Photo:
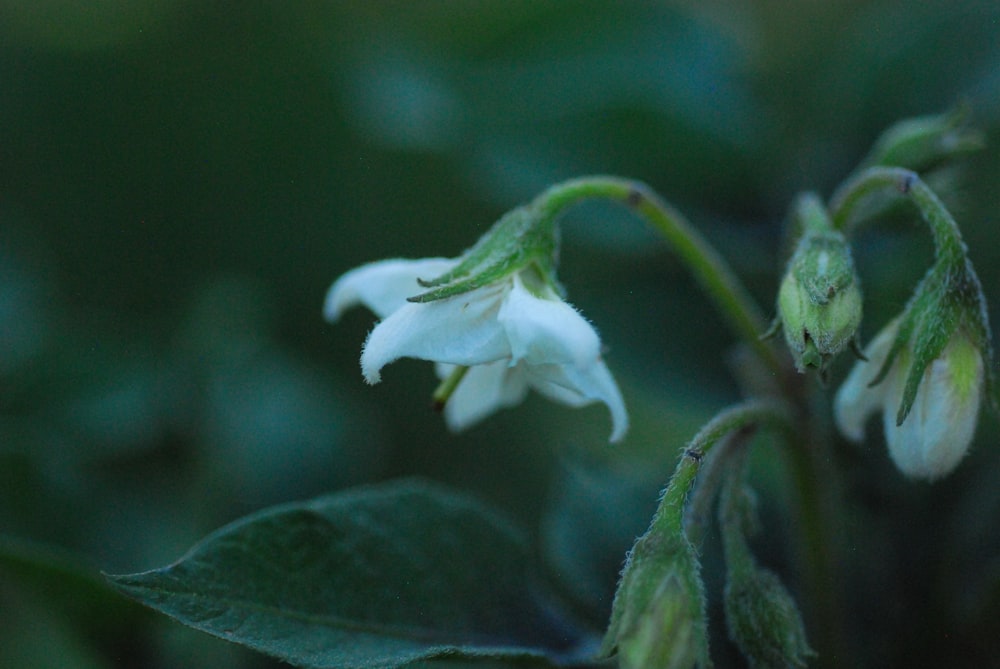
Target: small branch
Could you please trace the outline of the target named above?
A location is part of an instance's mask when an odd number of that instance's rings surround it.
[[[723,410],[701,429],[683,450],[680,460],[656,511],[651,526],[661,532],[683,533],[685,503],[703,461],[715,445],[728,435],[745,429],[766,426],[777,427],[786,430],[791,430],[791,415],[784,404],[773,400],[751,400]]]
[[[951,267],[964,267],[967,250],[961,236],[957,223],[937,196],[915,172],[899,167],[873,167],[863,171],[843,185],[830,200],[834,227],[849,235],[861,222],[856,216],[858,207],[868,196],[881,191],[894,190],[912,201],[929,227],[934,239],[937,259]]]
[[[683,216],[643,183],[609,176],[590,176],[567,181],[549,188],[534,201],[534,205],[553,220],[573,205],[589,199],[607,199],[626,206],[660,233],[701,286],[732,331],[747,344],[772,372],[779,373],[782,366],[773,348],[759,337],[767,329],[767,320],[746,289],[719,254],[693,227]]]

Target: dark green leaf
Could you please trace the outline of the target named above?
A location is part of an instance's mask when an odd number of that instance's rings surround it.
[[[409,481],[362,489],[266,510],[230,525],[207,537],[175,564],[146,573],[108,577],[126,594],[195,628],[306,667],[395,667],[419,660],[447,657],[537,657],[558,661],[571,659],[582,638],[577,628],[557,616],[554,602],[545,596],[531,572],[528,549],[519,534],[502,519],[474,502],[426,483]]]

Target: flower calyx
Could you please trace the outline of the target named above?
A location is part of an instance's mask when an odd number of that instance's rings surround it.
[[[929,367],[937,360],[941,359],[948,346],[958,338],[963,338],[980,353],[981,362],[987,370],[991,368],[992,349],[984,296],[978,279],[971,264],[967,261],[957,266],[947,263],[937,263],[923,278],[900,318],[896,336],[871,385],[879,384],[890,372],[900,356],[906,359],[899,367],[906,367],[907,371],[902,381],[902,390],[895,419],[897,426],[904,422],[911,411],[923,378]]]
[[[488,232],[479,239],[476,244],[466,251],[449,270],[433,278],[418,278],[417,283],[426,290],[407,298],[409,302],[424,303],[444,299],[465,293],[496,283],[529,266],[534,266],[536,278],[558,290],[555,272],[558,255],[558,235],[552,218],[540,215],[538,207],[532,203],[512,210],[499,219]]]
[[[855,344],[855,337],[862,318],[862,294],[849,245],[843,234],[833,228],[824,209],[815,196],[806,195],[798,206],[804,229],[789,263],[780,287],[777,302],[778,315],[768,335],[775,333],[778,328],[782,330],[798,371],[803,372],[808,368],[817,369],[825,380],[828,363],[847,346]]]

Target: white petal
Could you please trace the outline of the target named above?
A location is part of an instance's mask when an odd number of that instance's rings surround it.
[[[836,394],[833,407],[835,421],[841,433],[851,441],[860,442],[864,439],[866,421],[883,406],[890,388],[894,383],[893,379],[885,378],[879,384],[869,387],[870,383],[877,375],[893,344],[897,330],[897,322],[893,321],[880,332],[864,351],[868,361],[858,360]],[[892,377],[900,364],[894,362],[894,368],[887,376]]]
[[[446,404],[444,409],[445,419],[450,429],[460,431],[478,422],[498,410],[519,404],[527,394],[528,386],[523,369],[519,367],[510,368],[504,359],[495,362],[470,368]],[[446,377],[453,367],[439,364],[438,373],[442,378]]]
[[[382,319],[406,304],[406,299],[428,290],[418,284],[417,279],[431,280],[450,270],[458,262],[454,259],[430,258],[417,260],[391,259],[366,264],[349,271],[337,279],[327,293],[324,305],[324,317],[331,322],[337,320],[344,311],[358,304],[363,304]]]
[[[380,369],[401,356],[459,365],[474,366],[510,357],[510,349],[505,333],[495,317],[500,304],[509,287],[506,283],[485,287],[449,298],[425,303],[406,303],[377,325],[366,341],[361,358],[362,371],[367,381],[373,384],[380,380]]]
[[[549,287],[541,298],[528,291],[519,277],[515,275],[512,289],[501,307],[498,317],[510,340],[512,363],[523,361],[530,385],[551,399],[576,408],[597,401],[604,402],[611,411],[613,422],[611,441],[619,441],[627,431],[628,417],[619,389],[600,356],[600,340],[594,328],[572,307],[557,296]]]
[[[890,454],[897,467],[907,476],[931,480],[940,478],[954,469],[968,450],[976,428],[981,397],[981,387],[983,372],[981,357],[976,353],[975,388],[966,388],[963,396],[957,392],[952,368],[946,357],[935,360],[928,366],[909,414],[900,427],[896,425],[897,407],[886,405],[884,413],[884,426]],[[894,397],[902,396],[903,378],[900,374]]]
[[[498,319],[506,331],[509,339],[513,364],[522,360],[532,365],[553,363],[580,366],[592,364],[600,356],[600,341],[594,328],[573,308],[548,289],[548,295],[543,298],[537,297],[525,288],[520,278],[515,274],[512,288],[500,309]]]
[[[590,364],[580,367],[573,365],[551,365],[527,366],[529,383],[534,388],[551,399],[575,407],[585,406],[596,401],[603,402],[609,409],[612,419],[612,432],[609,440],[613,443],[619,442],[627,432],[629,424],[628,414],[620,391],[613,377],[603,361],[598,358]]]

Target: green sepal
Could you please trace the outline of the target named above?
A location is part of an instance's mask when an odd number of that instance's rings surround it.
[[[928,366],[941,355],[951,339],[960,328],[966,332],[981,352],[986,372],[987,395],[995,407],[995,380],[992,362],[992,345],[984,298],[979,280],[970,262],[958,264],[958,272],[954,263],[936,263],[918,285],[903,314],[893,345],[879,371],[870,385],[874,386],[883,380],[905,349],[907,358],[900,363],[908,367],[896,419],[897,425],[901,425],[909,414]]]
[[[896,417],[896,424],[900,426],[909,414],[928,366],[941,355],[959,325],[959,309],[955,303],[944,300],[932,300],[932,306],[917,316],[920,323],[915,329],[911,348],[910,363],[903,389],[900,405]]]
[[[809,234],[800,245],[797,258],[790,268],[807,292],[811,303],[818,305],[828,304],[836,295],[841,294],[856,284],[857,277],[847,241],[841,233],[832,230],[827,232]],[[836,259],[830,263],[828,271],[817,271],[818,259],[823,256]]]
[[[463,254],[458,264],[451,270],[435,278],[419,281],[420,285],[432,290],[407,298],[411,302],[430,302],[469,292],[500,281],[514,273],[529,266],[534,266],[540,276],[554,287],[558,287],[555,277],[555,269],[558,250],[558,238],[552,217],[543,215],[537,206],[530,204],[512,210],[499,219],[475,244]]]
[[[1000,386],[998,386],[994,361],[994,350],[986,300],[980,281],[970,261],[966,257],[964,274],[961,287],[965,308],[961,325],[965,328],[981,355],[985,372],[985,393],[989,406],[996,412],[1000,412]]]

